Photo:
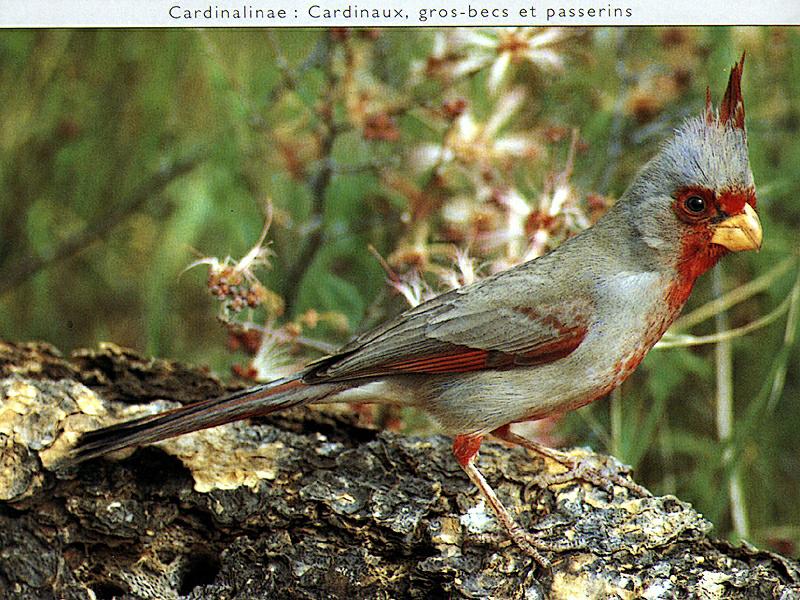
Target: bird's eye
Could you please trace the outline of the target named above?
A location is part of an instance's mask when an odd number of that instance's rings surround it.
[[[706,202],[702,197],[695,195],[689,197],[684,201],[684,205],[688,211],[694,214],[700,214],[704,212],[706,208]]]

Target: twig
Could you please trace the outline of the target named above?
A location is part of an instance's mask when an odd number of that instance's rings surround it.
[[[800,319],[800,268],[798,268],[794,284],[788,299],[789,305],[787,320],[784,333],[783,348],[788,349],[793,347],[796,341],[798,326]],[[782,394],[784,387],[788,365],[788,361],[784,361],[779,364],[774,375],[767,404],[768,411],[771,412],[774,408]]]
[[[322,125],[320,135],[320,155],[319,168],[311,177],[309,182],[312,198],[311,214],[309,220],[312,226],[302,250],[287,274],[288,286],[284,294],[285,312],[290,316],[295,306],[301,283],[323,242],[323,217],[326,192],[333,174],[331,154],[337,131],[334,121],[334,92],[339,79],[334,71],[333,52],[329,36],[323,36],[321,43],[325,45],[327,57],[325,68],[327,85],[327,98],[322,102],[318,112]]]
[[[663,349],[677,347],[685,347],[719,342],[739,337],[766,326],[775,321],[788,311],[792,303],[792,294],[780,303],[775,309],[763,316],[743,326],[703,336],[697,336],[686,334],[676,334],[666,335],[655,345],[654,349]]]
[[[722,338],[717,344],[715,351],[716,391],[716,419],[718,439],[724,443],[732,438],[734,417],[733,412],[733,357],[731,338]],[[728,484],[731,517],[734,533],[740,538],[748,538],[748,525],[746,505],[741,472],[738,464],[732,463],[733,453],[731,448],[727,448],[723,453],[723,464],[730,465]],[[715,323],[718,334],[729,330],[729,320],[727,311],[722,310],[715,315]],[[713,285],[715,297],[722,296],[723,287],[721,266],[713,272]]]
[[[748,405],[746,414],[737,418],[735,436],[730,445],[737,461],[746,447],[745,441],[756,435],[755,431],[763,421],[764,416],[774,411],[783,391],[785,376],[796,340],[796,335],[800,313],[800,269],[798,269],[793,289],[782,305],[787,307],[789,311],[786,324],[783,343],[774,356],[770,380],[765,382],[760,391]]]
[[[0,295],[9,292],[32,277],[41,270],[52,266],[80,252],[95,242],[105,238],[117,227],[138,211],[149,199],[163,191],[167,185],[177,178],[190,172],[202,161],[196,153],[189,156],[181,158],[152,175],[132,191],[129,196],[119,201],[111,203],[111,207],[103,214],[81,231],[65,240],[46,257],[38,256],[25,257],[16,263],[4,269],[4,275],[0,283]]]
[[[610,417],[610,445],[609,452],[622,460],[625,460],[624,456],[622,439],[623,435],[623,401],[621,387],[617,387],[609,396],[610,404],[609,403]]]
[[[797,256],[791,256],[783,260],[767,272],[753,280],[736,288],[705,304],[676,320],[671,329],[676,331],[688,329],[695,325],[708,319],[719,312],[727,309],[768,288],[794,265],[798,262]]]

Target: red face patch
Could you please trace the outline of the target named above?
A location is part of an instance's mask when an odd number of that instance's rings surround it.
[[[678,191],[674,205],[674,209],[679,219],[688,223],[695,223],[715,215],[717,211],[715,194],[712,190],[699,186],[688,186]]]
[[[668,301],[672,309],[679,310],[687,298],[697,277],[715,265],[725,251],[722,247],[711,243],[711,238],[713,233],[711,219],[719,215],[724,210],[720,203],[720,199],[713,190],[699,186],[688,186],[677,191],[673,208],[675,215],[688,226],[681,236],[681,245],[677,268],[680,278],[669,292]],[[729,208],[734,201],[732,196],[728,203]],[[743,208],[744,201],[741,201],[740,213]]]
[[[674,210],[679,219],[688,223],[696,223],[721,213],[726,216],[741,214],[746,203],[755,209],[756,203],[756,197],[754,189],[742,190],[728,190],[718,194],[711,190],[700,186],[688,186],[677,191]]]
[[[740,214],[744,209],[745,202],[755,209],[756,205],[756,197],[755,192],[752,188],[746,191],[736,190],[726,191],[719,195],[717,202],[720,209],[728,215],[733,215]]]

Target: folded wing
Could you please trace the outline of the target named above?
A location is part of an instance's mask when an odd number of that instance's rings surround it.
[[[479,285],[452,291],[406,312],[390,322],[355,339],[338,354],[321,360],[311,366],[304,377],[306,382],[329,381],[376,377],[407,373],[454,373],[493,369],[497,370],[546,363],[566,357],[580,345],[587,333],[594,303],[588,298],[558,298],[545,290],[517,289],[512,285],[506,290],[501,302],[492,301]]]

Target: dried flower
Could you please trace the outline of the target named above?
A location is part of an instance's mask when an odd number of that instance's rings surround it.
[[[490,68],[487,86],[490,92],[496,93],[505,79],[510,65],[527,61],[539,68],[546,69],[562,68],[564,60],[554,47],[572,34],[571,30],[551,27],[535,28],[513,27],[515,28],[496,28],[462,29],[457,31],[457,39],[463,47],[469,50],[469,54],[483,58],[484,65]]]
[[[397,126],[395,119],[386,113],[378,113],[376,114],[371,114],[366,117],[363,129],[363,138],[369,140],[377,140],[394,142],[400,139],[400,131]]]
[[[258,240],[245,256],[236,262],[229,256],[221,260],[216,257],[205,257],[191,263],[185,270],[204,264],[209,266],[207,286],[211,294],[222,300],[223,320],[227,320],[229,312],[237,313],[248,307],[255,308],[264,304],[273,316],[283,312],[283,301],[278,295],[265,288],[257,279],[254,269],[260,266],[269,266],[269,258],[272,254],[265,244],[266,237],[270,227],[272,214],[271,204],[268,202],[265,223]]]
[[[542,152],[541,142],[531,133],[500,133],[519,109],[525,98],[525,92],[520,88],[516,88],[499,98],[491,114],[482,122],[478,121],[470,110],[465,110],[456,120],[441,144],[427,144],[417,147],[412,156],[413,163],[421,170],[454,162],[470,168],[470,175],[482,175],[493,168],[509,168],[513,160],[537,158]]]
[[[389,279],[389,285],[402,295],[410,307],[415,307],[427,300],[437,295],[422,278],[417,270],[411,270],[406,273],[393,279]]]
[[[265,328],[262,332],[261,341],[258,351],[251,361],[251,367],[255,370],[256,378],[261,381],[271,381],[287,375],[293,372],[297,365],[289,353],[286,341],[279,333],[269,328]]]

